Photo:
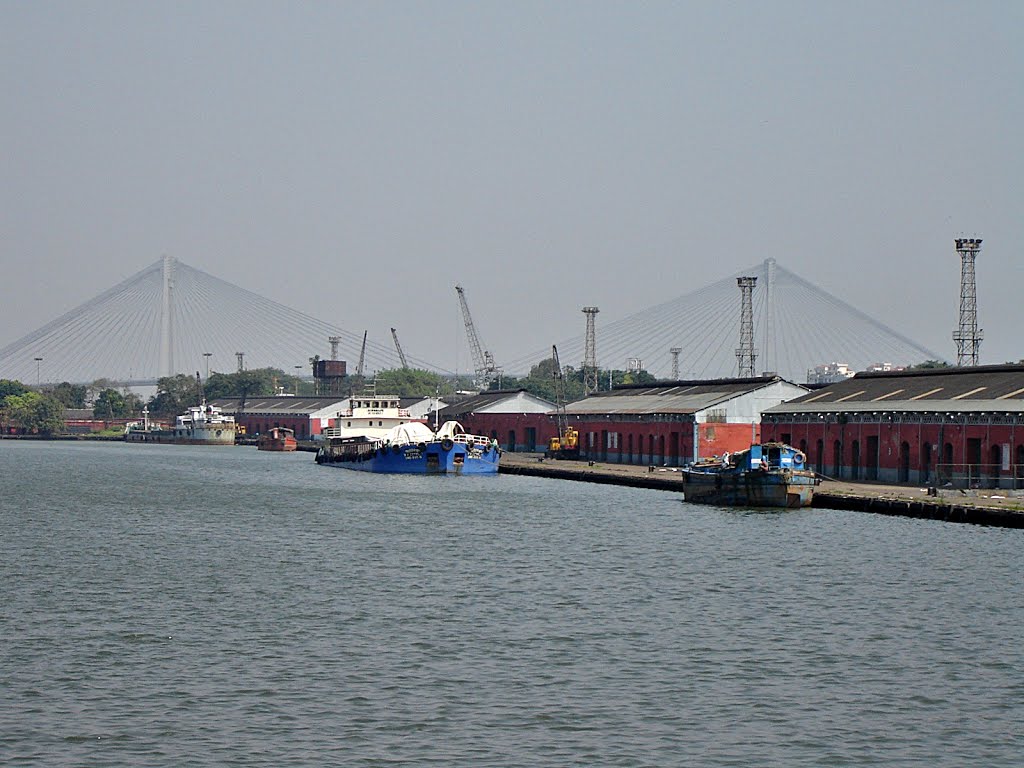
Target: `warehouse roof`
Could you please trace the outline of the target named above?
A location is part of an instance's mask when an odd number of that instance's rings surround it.
[[[239,398],[219,398],[211,401],[211,404],[220,407],[225,413],[236,413],[241,409],[246,414],[257,415],[299,415],[315,413],[333,408],[344,409],[348,407],[348,398],[326,397],[264,396],[254,396],[246,398],[243,409]]]
[[[513,412],[518,413],[526,411],[531,412],[546,412],[555,408],[555,404],[529,393],[523,388],[513,390],[494,390],[483,392],[447,406],[439,411],[439,418],[454,419],[466,414],[477,413],[484,411],[492,413]],[[508,406],[504,411],[501,406]]]
[[[566,405],[566,412],[570,414],[633,414],[637,415],[675,413],[691,414],[710,408],[741,395],[745,395],[784,380],[777,376],[767,376],[754,378],[664,382],[655,384],[619,386],[610,391],[596,393],[582,400]]]
[[[1024,365],[992,365],[959,368],[922,369],[884,372],[862,372],[851,378],[765,410],[768,415],[816,412],[878,412],[1019,411],[1024,410]]]

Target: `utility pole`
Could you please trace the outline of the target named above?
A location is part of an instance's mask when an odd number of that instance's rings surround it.
[[[975,280],[975,261],[983,240],[975,238],[957,238],[955,242],[956,250],[961,259],[961,271],[959,317],[959,327],[953,334],[953,339],[956,343],[958,356],[957,366],[978,366],[980,345],[983,338],[983,331],[978,328],[976,287]]]
[[[596,356],[596,341],[595,318],[600,309],[595,306],[583,307],[582,311],[586,316],[586,325],[585,348],[583,365],[584,373],[584,396],[591,394],[598,390],[598,374]]]
[[[743,378],[753,378],[755,374],[756,353],[754,347],[754,332],[752,302],[752,294],[758,278],[750,276],[736,278],[742,295],[741,304],[740,345],[736,352],[738,363],[738,377]]]

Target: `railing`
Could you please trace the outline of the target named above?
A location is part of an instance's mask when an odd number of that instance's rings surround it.
[[[952,464],[937,464],[935,468],[935,487],[951,487],[963,489],[982,488],[1015,490],[1024,489],[1024,464],[1011,464],[1005,469],[1002,464],[973,464],[956,463]]]

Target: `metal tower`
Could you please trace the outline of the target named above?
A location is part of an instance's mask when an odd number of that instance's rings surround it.
[[[755,368],[756,354],[754,346],[754,331],[752,294],[757,280],[754,276],[737,277],[737,283],[742,292],[740,334],[740,345],[736,352],[738,363],[738,377],[743,378],[753,378],[755,374]]]
[[[408,369],[409,367],[398,338],[396,329],[392,326],[391,332],[398,355],[403,369]]]
[[[244,369],[244,352],[234,352],[237,360],[237,370],[240,374]]]
[[[673,381],[678,381],[680,377],[679,368],[679,356],[682,350],[680,347],[674,347],[669,350],[672,356],[672,372],[671,376]]]
[[[459,284],[454,287],[458,295],[467,335],[474,363],[475,377],[475,384],[481,391],[489,389],[491,383],[498,375],[498,371],[491,353],[483,349],[479,339],[465,297],[464,290]]]
[[[583,365],[584,377],[584,392],[585,396],[597,391],[598,387],[598,374],[596,356],[596,342],[595,319],[596,315],[599,311],[599,307],[590,306],[582,308],[582,312],[586,315],[586,326],[585,349]]]
[[[339,348],[341,337],[332,335],[328,337],[331,350],[331,360],[339,360]]]
[[[978,328],[975,274],[975,261],[983,240],[975,238],[957,238],[955,242],[956,250],[961,259],[961,271],[959,317],[959,326],[952,336],[957,346],[957,366],[978,366],[980,344],[983,338],[983,331]]]

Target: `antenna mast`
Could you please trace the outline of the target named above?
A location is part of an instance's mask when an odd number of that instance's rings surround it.
[[[491,383],[496,377],[499,371],[490,352],[483,349],[479,339],[469,310],[464,291],[461,285],[456,285],[455,288],[459,299],[464,322],[474,364],[476,384],[481,390],[489,389]]]
[[[680,347],[674,347],[669,350],[672,357],[672,381],[678,381],[680,377],[679,372],[679,356],[682,350]]]
[[[980,250],[982,240],[975,238],[957,238],[955,242],[956,249],[961,259],[961,272],[959,318],[959,326],[952,339],[956,342],[958,357],[957,366],[978,366],[980,345],[983,338],[983,331],[978,329],[975,272],[975,259]]]
[[[754,347],[754,332],[752,302],[752,293],[757,281],[756,277],[747,276],[737,278],[737,283],[742,292],[740,334],[740,345],[736,352],[738,363],[738,377],[743,378],[753,378],[755,374],[756,353]]]
[[[586,316],[586,326],[585,349],[583,365],[584,375],[584,396],[598,391],[598,374],[596,356],[596,341],[595,318],[600,308],[593,306],[589,306],[581,309]]]
[[[391,331],[396,349],[403,369],[408,369],[409,367],[397,335],[396,329],[392,326]]]

